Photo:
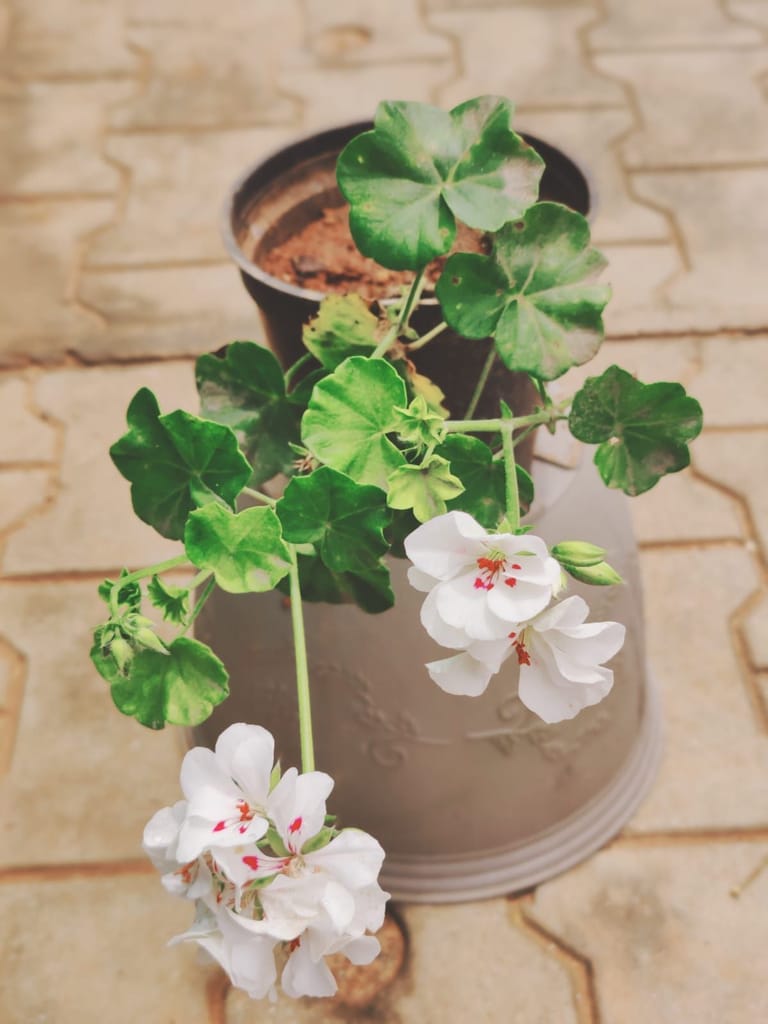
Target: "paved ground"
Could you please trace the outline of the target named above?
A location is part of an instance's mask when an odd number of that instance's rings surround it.
[[[0,851],[0,932],[3,951],[2,1024],[243,1024],[258,1021],[378,1020],[390,1024],[509,1024],[751,1024],[768,1019],[764,953],[768,942],[768,871],[735,900],[730,893],[768,853],[766,774],[768,718],[768,412],[768,0],[426,0],[421,1],[303,0],[0,0],[0,264],[3,280],[0,332],[0,763],[5,840]],[[624,834],[585,864],[524,897],[462,906],[402,908],[411,941],[404,971],[364,1015],[345,1007],[258,1007],[230,992],[215,969],[198,968],[192,949],[164,950],[164,937],[182,926],[188,909],[163,898],[136,845],[141,828],[158,803],[175,800],[178,739],[144,732],[114,713],[86,659],[89,627],[100,615],[93,584],[120,566],[161,559],[169,546],[131,518],[126,490],[104,455],[136,387],[150,383],[165,404],[193,404],[191,358],[231,338],[259,335],[254,313],[222,251],[216,224],[220,196],[242,166],[300,131],[372,113],[379,97],[421,99],[447,105],[482,92],[506,94],[518,102],[518,126],[560,143],[589,168],[599,199],[594,236],[611,261],[608,357],[650,378],[679,377],[704,404],[707,427],[694,447],[694,471],[666,482],[635,506],[647,595],[649,648],[664,689],[668,749],[655,790]]]

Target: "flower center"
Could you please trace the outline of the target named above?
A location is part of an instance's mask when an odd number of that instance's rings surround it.
[[[521,570],[521,565],[514,563],[507,567],[506,559],[500,552],[494,551],[487,556],[479,557],[476,561],[478,573],[474,581],[474,588],[489,591],[493,589],[500,575],[504,574],[504,586],[513,587],[517,584],[517,579],[511,572]]]
[[[518,637],[517,633],[513,631],[508,634],[509,638],[513,641],[513,645],[518,661],[518,665],[531,665],[531,658],[525,644],[525,631]]]
[[[236,827],[239,834],[246,834],[248,825],[256,815],[257,811],[249,805],[248,801],[240,800],[235,805],[237,814],[216,823],[212,831],[219,832],[229,828]]]

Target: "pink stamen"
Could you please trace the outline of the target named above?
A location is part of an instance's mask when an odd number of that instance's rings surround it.
[[[523,641],[518,641],[513,644],[517,656],[519,665],[531,665],[531,660],[530,655],[525,646]]]
[[[504,569],[505,563],[504,559],[497,559],[481,557],[475,561],[481,573],[474,579],[474,589],[483,589],[489,591],[494,588],[496,576]]]

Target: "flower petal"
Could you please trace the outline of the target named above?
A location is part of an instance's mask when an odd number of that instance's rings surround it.
[[[418,527],[405,540],[404,545],[407,556],[416,568],[440,580],[448,580],[474,562],[480,549],[479,543],[487,537],[486,530],[465,512],[453,511],[432,519]]]
[[[478,696],[484,692],[494,672],[490,667],[466,652],[454,656],[425,664],[431,679],[447,693],[457,695]]]
[[[333,995],[337,990],[337,984],[333,975],[323,959],[312,961],[307,944],[301,941],[299,945],[291,954],[283,971],[281,981],[283,989],[287,995],[293,997],[308,996],[321,997]]]
[[[375,882],[384,859],[384,851],[378,842],[370,835],[360,830],[352,828],[344,828],[328,845],[304,856],[305,862],[315,870],[320,868],[342,884],[353,890],[359,889]]]
[[[313,771],[299,775],[294,767],[286,771],[268,799],[268,813],[288,849],[294,852],[300,851],[305,842],[316,835],[323,827],[326,814],[326,800],[333,788],[333,779],[325,773]]]
[[[613,672],[607,669],[598,669],[600,679],[588,686],[568,681],[559,673],[552,654],[542,652],[541,656],[532,659],[531,665],[521,665],[519,677],[519,697],[522,703],[545,722],[552,723],[573,718],[584,708],[598,703],[607,695],[613,684]]]
[[[447,624],[439,613],[437,605],[437,592],[434,588],[427,596],[421,607],[420,620],[428,635],[437,643],[445,647],[456,649],[465,649],[471,641],[464,629]]]
[[[269,790],[270,776],[274,761],[274,739],[268,731],[260,726],[237,723],[230,726],[220,734],[216,742],[215,751],[217,761],[223,772],[234,780],[243,791],[249,801],[261,805],[265,803]]]
[[[437,612],[444,621],[454,628],[462,628],[471,639],[487,640],[500,639],[509,633],[510,623],[520,621],[516,619],[503,620],[493,613],[488,604],[488,590],[474,588],[475,575],[474,571],[439,584],[435,589],[435,597]]]

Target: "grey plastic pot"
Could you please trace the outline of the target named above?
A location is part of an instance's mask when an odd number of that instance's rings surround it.
[[[552,543],[573,536],[603,545],[627,586],[608,588],[569,588],[587,597],[594,620],[615,619],[627,625],[626,645],[612,663],[616,684],[607,699],[568,722],[545,726],[516,697],[517,670],[509,661],[480,698],[453,697],[442,692],[429,679],[423,663],[445,655],[425,634],[418,620],[422,596],[408,585],[405,561],[391,560],[396,607],[372,617],[353,606],[305,605],[318,765],[337,780],[330,805],[343,824],[361,827],[375,835],[387,851],[382,883],[395,897],[420,901],[451,901],[495,895],[530,886],[578,862],[618,832],[632,814],[654,776],[660,748],[660,715],[646,671],[641,596],[635,544],[624,497],[603,487],[591,462],[585,458],[577,470],[565,470],[536,462],[535,477],[540,497],[532,518],[536,532]],[[259,722],[275,734],[283,765],[299,764],[298,735],[290,615],[281,594],[234,596],[216,592],[197,621],[196,635],[215,649],[230,670],[232,695],[197,732],[196,739],[211,745],[220,731],[233,721]]]

